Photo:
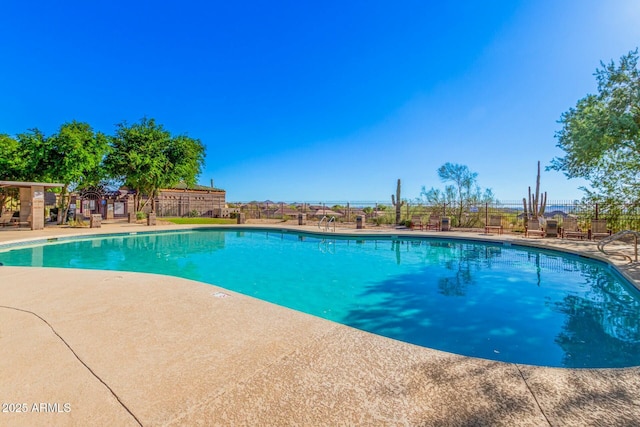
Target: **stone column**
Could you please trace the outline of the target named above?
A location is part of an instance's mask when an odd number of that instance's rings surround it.
[[[20,224],[29,224],[32,230],[40,230],[44,229],[44,186],[32,186],[29,188],[20,188],[20,216],[19,220]]]
[[[20,206],[19,221],[20,225],[28,223],[31,213],[32,203],[31,188],[19,188],[20,202]]]
[[[127,203],[126,208],[127,213],[133,213],[135,218],[136,210],[135,203],[132,195],[129,195],[127,199]]]
[[[114,206],[113,202],[107,202],[106,218],[107,220],[114,219]]]
[[[32,186],[31,188],[33,200],[32,201],[31,218],[32,216],[31,225],[31,230],[40,230],[44,229],[45,200],[44,197],[44,186]]]
[[[102,215],[98,214],[92,214],[90,218],[90,228],[101,228]]]

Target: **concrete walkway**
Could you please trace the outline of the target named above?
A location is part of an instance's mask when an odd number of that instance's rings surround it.
[[[161,425],[267,425],[271,426],[398,425],[420,426],[443,425],[531,426],[558,425],[638,425],[640,421],[640,368],[608,370],[572,370],[509,364],[460,356],[395,341],[198,282],[150,274],[42,268],[2,267],[0,274],[0,425],[14,426]],[[53,228],[37,232],[18,230],[0,231],[0,243],[81,233],[146,231],[150,228],[116,223],[92,230]],[[595,252],[595,244],[543,240],[532,244],[555,245],[565,249]],[[448,233],[448,237],[497,238],[476,233]],[[633,268],[622,270],[631,277],[638,277]],[[509,235],[500,239],[529,240]],[[181,227],[157,226],[157,231]],[[393,230],[392,234],[418,233]]]

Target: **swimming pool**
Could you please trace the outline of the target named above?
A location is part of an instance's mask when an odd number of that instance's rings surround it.
[[[607,264],[574,255],[507,244],[448,239],[422,238],[321,236],[288,231],[199,229],[190,231],[117,235],[90,238],[61,240],[49,243],[0,248],[0,263],[7,265],[82,268],[160,273],[198,280],[388,337],[449,352],[507,362],[560,367],[623,367],[640,365],[640,293]]]

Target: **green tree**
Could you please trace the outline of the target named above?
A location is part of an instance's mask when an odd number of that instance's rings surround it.
[[[549,169],[563,171],[568,178],[582,177],[589,181],[592,189],[581,188],[586,194],[587,199],[608,201],[614,203],[627,202],[640,203],[640,70],[638,66],[638,48],[621,58],[619,64],[601,62],[601,68],[595,71],[598,94],[589,94],[578,101],[575,108],[571,108],[561,116],[562,129],[556,133],[557,146],[566,152],[566,156],[554,158]]]
[[[188,185],[194,185],[198,176],[201,172],[205,157],[205,148],[199,139],[191,138],[185,135],[178,135],[170,139],[170,143],[164,153],[168,161],[165,165],[165,170],[164,179],[159,182],[157,188],[161,188],[174,185],[183,180]]]
[[[452,221],[453,225],[464,227],[473,226],[476,218],[472,217],[464,218],[463,215],[471,206],[483,203],[494,202],[494,197],[491,189],[482,190],[477,183],[477,173],[471,172],[466,165],[453,164],[448,162],[437,169],[438,175],[442,182],[451,182],[454,184],[445,186],[443,191],[432,187],[428,192],[423,185],[421,195],[422,201],[432,205],[447,205],[455,208],[455,215]]]
[[[183,135],[174,137],[153,119],[148,119],[144,117],[140,122],[129,125],[125,122],[118,124],[115,135],[111,138],[111,150],[105,161],[105,165],[111,176],[120,180],[136,192],[136,210],[142,210],[141,194],[146,194],[151,202],[151,210],[155,212],[155,200],[159,189],[174,186],[183,179],[188,185],[194,183],[201,170],[204,160],[205,148],[199,140]]]
[[[21,180],[25,177],[23,175],[27,160],[21,151],[20,143],[15,139],[5,134],[0,134],[0,180],[8,180],[10,181]]]
[[[49,145],[50,142],[42,132],[36,128],[33,128],[24,133],[18,134],[17,137],[20,155],[24,157],[24,162],[23,166],[22,179],[28,181],[40,181],[51,180],[52,160],[50,155],[51,149]]]
[[[25,178],[23,174],[26,166],[27,158],[22,154],[19,142],[15,139],[5,134],[0,134],[0,180],[11,181],[19,181]],[[0,187],[0,214],[10,196],[17,197],[15,189],[5,188]]]
[[[455,187],[451,186],[446,186],[443,190],[432,187],[431,189],[427,190],[425,186],[423,186],[420,194],[420,198],[418,199],[418,203],[433,206],[454,206],[456,198]]]
[[[66,198],[70,190],[74,190],[98,185],[106,176],[102,167],[102,163],[109,150],[107,135],[94,131],[89,124],[73,121],[60,126],[58,133],[47,138],[47,156],[49,169],[46,174],[53,180],[64,184],[61,196],[61,209],[64,215],[59,215],[59,221],[61,224],[67,216],[68,204]]]

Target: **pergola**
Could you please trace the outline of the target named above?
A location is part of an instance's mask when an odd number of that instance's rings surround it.
[[[64,184],[58,183],[24,182],[18,181],[0,181],[0,188],[18,188],[20,196],[20,223],[29,223],[32,230],[39,230],[44,229],[45,209],[45,202],[44,193],[47,188],[57,188],[64,187]]]

